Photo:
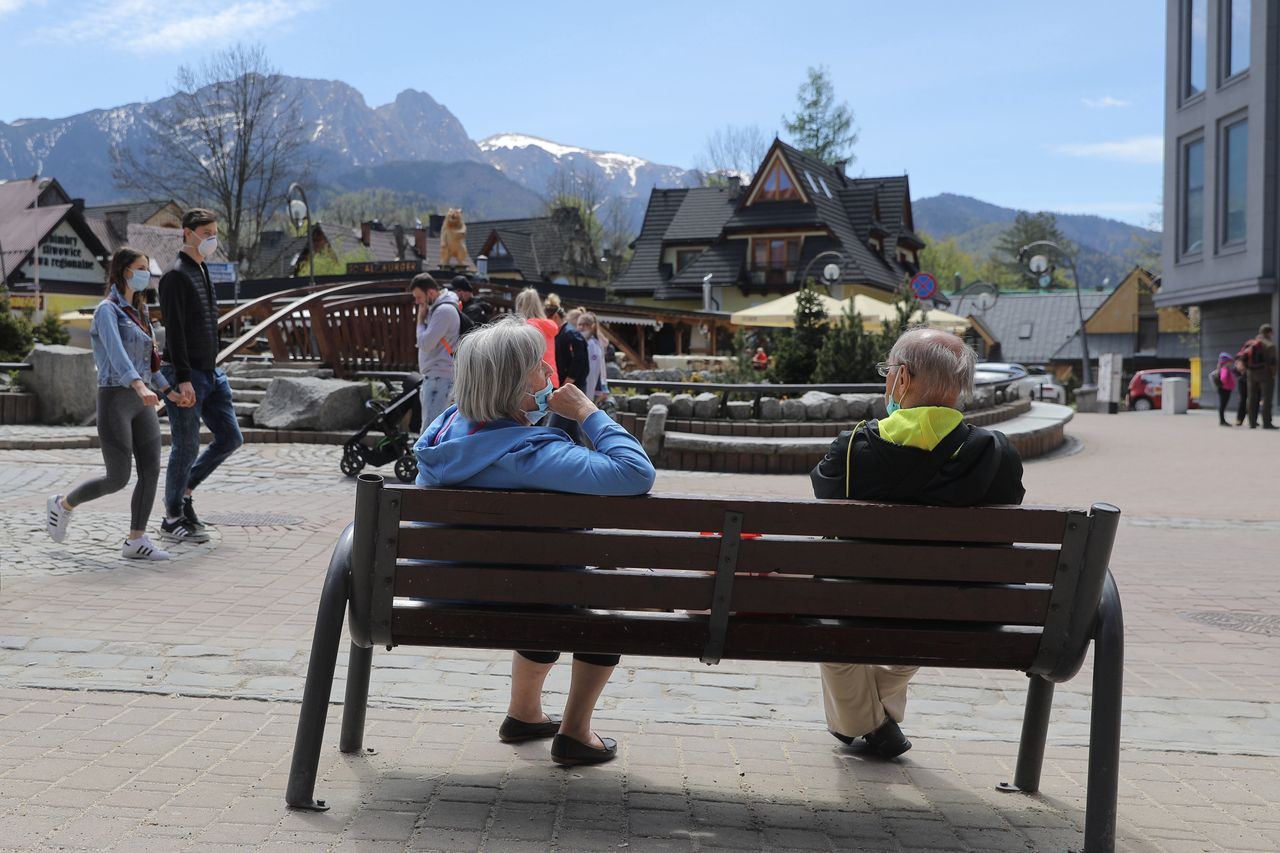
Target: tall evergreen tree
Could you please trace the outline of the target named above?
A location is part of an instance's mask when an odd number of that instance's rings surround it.
[[[834,89],[825,66],[807,68],[807,78],[797,91],[797,110],[791,117],[783,116],[783,124],[796,146],[806,153],[832,165],[841,160],[853,161],[852,149],[859,136],[853,125],[854,117],[846,102],[836,103]]]
[[[1014,222],[1001,236],[992,255],[1002,273],[1003,282],[1011,286],[1038,287],[1036,283],[1031,280],[1025,264],[1018,256],[1021,247],[1038,240],[1049,240],[1061,247],[1064,252],[1074,255],[1077,251],[1075,245],[1060,231],[1054,214],[1047,212],[1030,213],[1019,210]],[[1054,275],[1052,286],[1057,287],[1071,286],[1069,278],[1060,268]],[[1046,248],[1035,252],[1046,255],[1057,267],[1063,267],[1062,258]]]
[[[882,335],[865,331],[863,317],[857,313],[850,314],[847,306],[842,318],[833,324],[824,336],[816,360],[812,382],[826,384],[872,382],[877,380],[874,367],[883,354]]]
[[[769,375],[772,381],[783,384],[811,383],[826,329],[827,317],[817,293],[803,287],[797,294],[794,328],[778,335]]]

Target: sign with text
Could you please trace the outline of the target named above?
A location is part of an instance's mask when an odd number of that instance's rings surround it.
[[[224,284],[233,283],[238,280],[238,273],[237,264],[233,262],[221,262],[217,263],[206,263],[211,283],[216,284]]]
[[[105,278],[105,267],[85,245],[71,225],[63,221],[39,242],[37,255],[41,279],[69,282],[103,282]],[[27,279],[35,280],[35,264],[27,263],[21,271]]]
[[[368,274],[383,273],[416,274],[422,271],[422,264],[420,260],[405,260],[402,261],[362,262],[346,263],[346,270],[347,274]]]

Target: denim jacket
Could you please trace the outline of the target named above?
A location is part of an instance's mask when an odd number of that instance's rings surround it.
[[[127,304],[117,289],[113,287],[108,297],[99,304],[94,313],[90,331],[93,352],[98,372],[98,387],[129,387],[133,381],[140,379],[162,393],[170,384],[159,372],[151,373],[153,345],[152,338],[132,320],[124,308]]]

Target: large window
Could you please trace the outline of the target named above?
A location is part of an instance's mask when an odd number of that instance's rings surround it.
[[[699,248],[695,249],[677,249],[675,257],[675,271],[677,274],[694,262],[702,253],[704,249]]]
[[[1185,15],[1183,28],[1184,40],[1184,97],[1189,98],[1203,92],[1206,85],[1207,6],[1207,0],[1185,0]]]
[[[1244,120],[1226,127],[1222,138],[1223,154],[1221,160],[1223,167],[1222,180],[1223,184],[1221,220],[1223,244],[1239,243],[1246,239],[1247,231],[1246,215],[1248,142],[1247,137],[1248,121]]]
[[[757,200],[773,201],[796,200],[800,198],[799,192],[793,184],[780,159],[776,159],[766,176]]]
[[[1226,77],[1232,77],[1248,69],[1250,62],[1250,34],[1251,0],[1225,0],[1223,5],[1224,53],[1225,60],[1224,67]]]
[[[1200,252],[1203,244],[1204,207],[1203,203],[1204,191],[1204,142],[1202,138],[1185,144],[1183,151],[1182,162],[1183,189],[1182,194],[1182,216],[1180,240],[1182,254],[1190,254]]]

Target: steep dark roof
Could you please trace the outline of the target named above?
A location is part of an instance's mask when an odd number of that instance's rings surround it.
[[[691,189],[663,189],[653,188],[640,233],[633,243],[634,253],[628,269],[614,284],[615,292],[651,292],[665,285],[669,276],[663,274],[660,266],[663,246],[663,237]]]
[[[489,271],[518,271],[527,280],[550,280],[559,275],[576,275],[599,279],[605,277],[595,257],[595,247],[585,244],[588,239],[581,216],[576,208],[562,207],[547,216],[515,219],[468,222],[466,239],[468,252],[473,261],[483,250],[494,232],[508,250],[509,258],[490,258]]]
[[[1056,355],[1079,329],[1080,321],[1074,290],[1048,293],[1002,293],[993,307],[984,312],[980,311],[971,299],[952,295],[952,305],[946,310],[963,317],[971,314],[977,317],[1001,344],[1001,357],[1003,361],[1027,364],[1045,364],[1061,356]],[[1079,295],[1086,321],[1108,297],[1108,293],[1084,292]]]
[[[257,278],[266,278],[289,277],[295,275],[297,264],[307,245],[307,235],[295,236],[279,229],[261,232],[252,268],[252,277]]]
[[[104,219],[107,213],[119,211],[125,212],[130,223],[144,224],[168,205],[177,203],[170,199],[156,199],[138,202],[128,202],[105,205],[99,205],[85,208],[86,217],[92,219]]]
[[[825,235],[804,237],[797,274],[822,251],[838,250],[844,259],[840,264],[843,284],[866,284],[888,292],[895,291],[916,268],[897,259],[899,240],[912,249],[922,245],[911,228],[909,188],[906,177],[848,179],[842,171],[779,141],[774,142],[751,183],[739,191],[728,188],[696,188],[684,190],[656,190],[652,193],[641,232],[634,243],[635,255],[627,272],[614,286],[621,293],[650,293],[660,298],[680,298],[708,272],[715,272],[717,284],[747,283],[747,235],[781,230],[824,231]],[[775,157],[784,157],[795,178],[803,199],[746,204]],[[677,276],[661,265],[664,246],[711,243],[711,247]],[[884,231],[878,251],[869,243],[873,221]]]

